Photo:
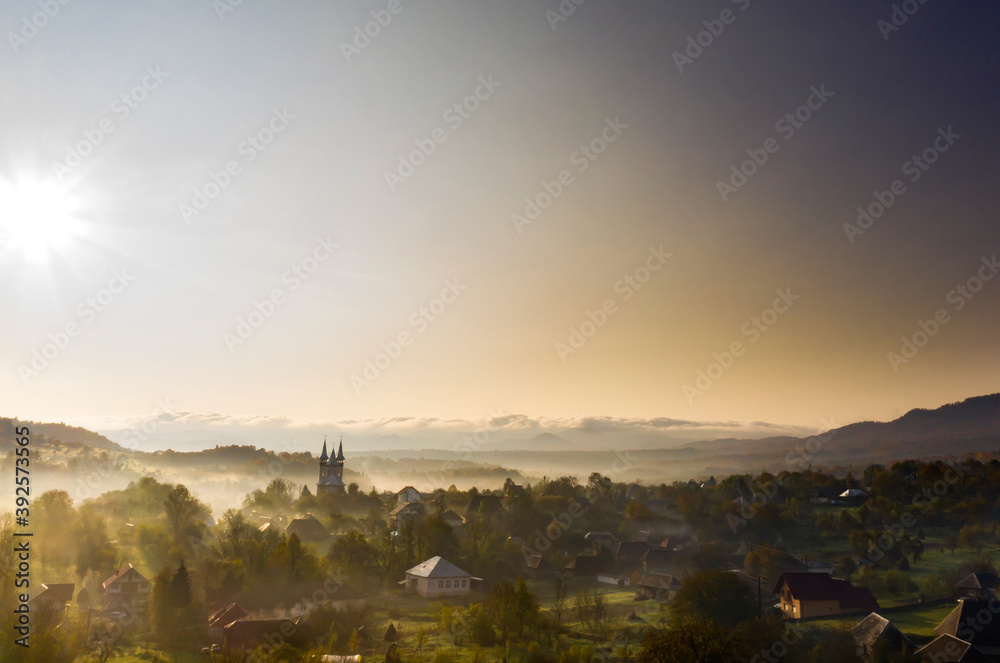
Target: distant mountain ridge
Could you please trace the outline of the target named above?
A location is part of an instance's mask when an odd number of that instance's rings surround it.
[[[504,439],[494,442],[490,441],[476,447],[476,451],[486,452],[491,451],[576,451],[580,449],[580,445],[553,433],[544,432],[527,439]]]
[[[470,466],[468,472],[503,474],[501,467],[541,475],[575,474],[583,477],[594,471],[615,473],[616,478],[654,482],[750,472],[796,470],[807,466],[788,459],[808,445],[807,465],[837,471],[900,460],[951,457],[983,452],[1000,454],[1000,394],[973,397],[933,409],[917,408],[890,422],[857,422],[817,434],[814,438],[785,435],[761,438],[724,438],[656,446],[640,446],[641,438],[608,434],[602,447],[575,437],[546,432],[523,438],[503,437],[478,442],[472,434],[466,436],[472,446],[432,446],[403,449],[351,449],[347,454],[356,461],[353,472],[383,468],[409,483],[395,464],[407,458],[447,464],[455,468]],[[181,472],[203,471],[221,475],[235,467],[255,467],[281,457],[298,479],[309,480],[319,449],[302,441],[269,451],[247,439],[237,444],[228,443],[198,450],[136,449],[121,446],[101,434],[62,423],[44,424],[0,418],[0,454],[6,455],[13,447],[15,426],[26,424],[32,429],[32,441],[44,459],[64,464],[80,457],[109,454],[122,464]]]
[[[7,418],[0,418],[0,453],[13,448],[16,428],[27,426],[30,431],[32,442],[43,442],[47,440],[56,440],[70,446],[87,446],[97,449],[111,451],[125,451],[123,447],[104,436],[87,429],[62,423],[43,423]]]
[[[913,458],[930,455],[948,455],[1000,449],[1000,394],[973,397],[933,409],[917,408],[890,422],[860,422],[833,429],[817,436],[826,455],[832,455],[844,460],[856,452],[882,463],[891,459]],[[713,451],[731,453],[770,455],[777,451],[801,446],[808,438],[796,438],[787,436],[752,440],[731,438],[689,444],[686,448],[704,452]]]

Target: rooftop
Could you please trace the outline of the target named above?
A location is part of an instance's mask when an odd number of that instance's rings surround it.
[[[956,588],[967,589],[994,590],[1000,587],[1000,577],[993,573],[985,572],[969,574],[955,585]]]
[[[107,587],[115,582],[134,568],[131,564],[128,564],[117,571],[105,581],[102,586],[107,590]],[[140,576],[144,581],[146,579],[136,570],[136,574]]]
[[[857,642],[865,643],[870,649],[880,637],[886,637],[895,649],[900,649],[904,643],[914,650],[914,644],[894,626],[891,621],[874,612],[868,616],[851,629],[852,635]]]
[[[412,575],[418,577],[436,578],[471,577],[470,574],[460,569],[450,562],[440,556],[436,556],[406,571],[406,575]]]

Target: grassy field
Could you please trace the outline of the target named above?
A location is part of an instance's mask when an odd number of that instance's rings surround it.
[[[955,606],[952,602],[940,605],[916,605],[910,610],[895,612],[884,615],[899,629],[918,645],[922,645],[936,637],[934,629]],[[857,616],[849,619],[826,619],[807,622],[810,628],[829,628],[833,629],[854,627],[860,620]]]
[[[212,659],[202,654],[182,652],[178,653],[170,653],[153,650],[148,651],[144,648],[130,648],[115,654],[108,662],[110,663],[203,663]],[[76,659],[81,663],[87,659]]]
[[[888,616],[897,627],[913,639],[924,638],[928,640],[935,638],[934,628],[955,608],[955,603],[947,603],[942,605],[921,608],[910,611],[895,613]]]
[[[635,601],[635,589],[616,587],[591,581],[577,581],[570,584],[570,594],[561,623],[568,628],[568,633],[558,637],[559,647],[609,647],[613,634],[626,626],[634,630],[651,625],[658,626],[665,613],[661,604],[654,601]],[[417,645],[419,631],[423,629],[425,638],[422,651],[426,654],[442,650],[453,655],[458,660],[471,659],[475,649],[464,637],[459,652],[450,635],[440,627],[441,606],[465,607],[473,603],[484,603],[487,598],[484,594],[476,592],[462,598],[433,599],[387,590],[372,597],[370,603],[379,637],[389,623],[394,624],[400,636],[399,645],[408,651],[414,651]],[[578,620],[573,610],[573,597],[585,590],[603,593],[607,601],[609,617],[604,633],[599,636],[592,633]],[[550,579],[527,581],[543,612],[551,614],[555,583]],[[500,652],[485,647],[486,659],[500,658]],[[521,656],[521,646],[511,646],[511,656]],[[639,644],[637,636],[629,644],[634,647]]]

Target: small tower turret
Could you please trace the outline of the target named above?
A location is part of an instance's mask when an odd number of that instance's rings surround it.
[[[336,458],[333,459],[335,463],[334,468],[334,472],[338,479],[343,480],[343,475],[345,459],[343,452],[343,446],[342,435],[341,438]]]

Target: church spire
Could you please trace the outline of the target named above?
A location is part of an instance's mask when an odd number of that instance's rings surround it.
[[[327,445],[326,436],[324,436],[324,441],[322,453],[319,459],[321,462],[326,463],[329,458],[327,450]]]
[[[341,462],[345,460],[345,458],[343,454],[343,446],[342,437],[341,435],[340,443],[337,455],[336,460],[341,461]]]

